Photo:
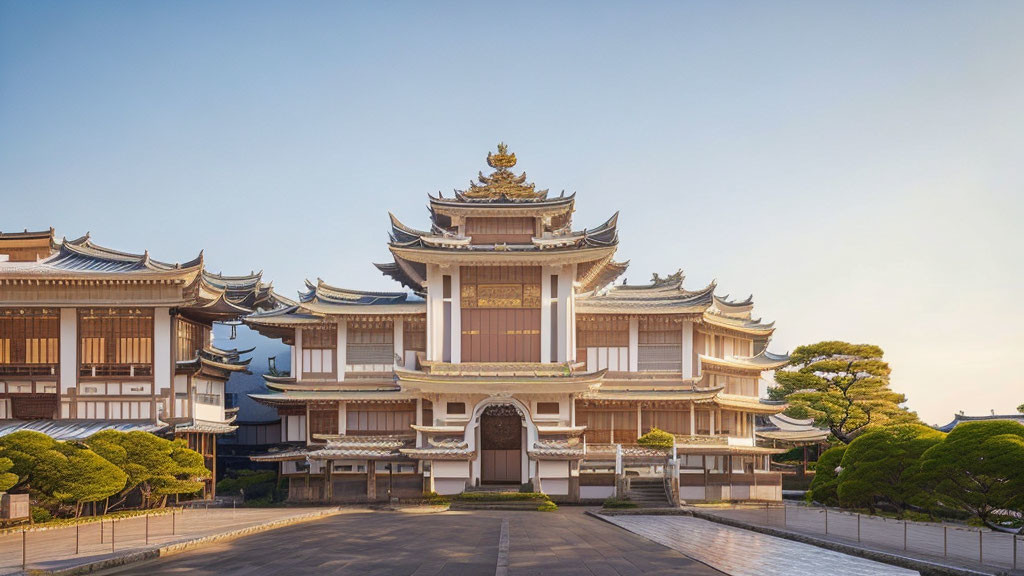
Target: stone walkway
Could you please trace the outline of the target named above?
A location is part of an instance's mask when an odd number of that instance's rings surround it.
[[[147,541],[147,522],[145,517],[124,518],[116,521],[112,530],[112,521],[86,523],[76,527],[28,530],[24,543],[27,552],[27,565],[29,569],[56,570],[104,560],[129,553],[258,526],[329,510],[334,508],[278,508],[230,509],[212,508],[210,509],[189,509],[176,513],[150,516]],[[0,575],[22,572],[23,535],[20,531],[0,535]]]
[[[732,576],[819,576],[826,573],[848,576],[910,576],[918,572],[868,560],[813,546],[718,524],[688,516],[607,516],[608,521],[627,530],[673,549]]]

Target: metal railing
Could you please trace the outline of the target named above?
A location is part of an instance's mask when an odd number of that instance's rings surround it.
[[[1002,568],[1024,568],[1024,536],[953,524],[910,521],[808,505],[767,503],[761,506],[742,506],[732,509],[707,510],[712,514],[756,525],[775,527],[812,535],[821,535],[857,542],[874,548],[915,553],[929,556]]]

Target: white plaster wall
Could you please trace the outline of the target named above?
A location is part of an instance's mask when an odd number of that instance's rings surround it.
[[[684,321],[682,324],[682,377],[689,378],[694,376],[693,357],[693,321]]]
[[[396,361],[396,365],[401,367],[405,365],[404,334],[404,319],[401,317],[396,317],[393,322],[393,352],[397,357],[401,358],[401,362]]]
[[[282,435],[285,441],[306,442],[306,420],[304,415],[286,415],[282,417]]]
[[[551,339],[552,335],[550,331],[551,321],[550,317],[551,313],[551,303],[550,284],[551,270],[549,266],[542,267],[541,281],[540,352],[540,362],[551,362]]]
[[[427,360],[434,361],[440,361],[443,355],[443,299],[442,295],[443,285],[442,275],[438,266],[433,264],[427,264],[427,303],[426,350]]]
[[[432,474],[435,478],[462,478],[463,480],[468,477],[469,471],[468,463],[465,461],[439,460],[441,461],[433,461],[431,466]]]
[[[171,343],[172,326],[169,308],[159,307],[154,309],[153,361],[154,393],[158,394],[162,391],[170,388],[173,373],[172,366],[173,357]]]
[[[347,320],[339,317],[337,327],[338,331],[336,341],[337,375],[338,381],[344,381],[347,364]]]
[[[628,330],[628,371],[634,372],[638,372],[638,366],[639,318],[630,316]]]
[[[679,486],[679,496],[681,500],[692,500],[696,501],[705,500],[705,488],[702,486]]]
[[[545,487],[548,487],[548,479],[557,478],[569,478],[569,463],[566,461],[554,461],[542,460],[538,462],[538,474],[544,481]]]
[[[461,363],[461,302],[460,269],[457,265],[446,270],[446,273],[451,274],[451,325],[450,329],[451,347],[451,363]]]
[[[550,495],[557,495],[561,496],[568,495],[569,491],[569,482],[568,478],[542,478],[542,482],[544,493]]]
[[[77,308],[61,308],[60,313],[60,337],[59,350],[60,372],[60,388],[61,394],[66,394],[76,387],[78,370],[77,363]]]
[[[302,350],[302,329],[297,327],[295,330],[295,343],[293,349],[293,362],[292,366],[293,374],[297,380],[301,380],[303,371],[302,364],[303,357]]]
[[[576,265],[564,266],[559,272],[558,289],[558,331],[559,337],[557,362],[565,362],[575,357],[575,349],[574,334],[575,334],[573,281],[576,276]]]
[[[605,499],[614,496],[615,492],[615,486],[580,486],[580,499]]]
[[[444,495],[450,495],[459,494],[465,491],[466,485],[466,479],[440,478],[435,477],[433,481],[434,485],[434,491],[439,494]]]

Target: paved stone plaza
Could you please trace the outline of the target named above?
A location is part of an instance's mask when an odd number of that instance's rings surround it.
[[[793,575],[829,573],[849,575],[906,576],[916,572],[688,517],[619,517],[611,519],[624,529],[584,514],[584,509],[565,507],[554,513],[483,511],[432,513],[352,512],[211,546],[128,568],[116,574],[137,575],[188,573],[197,575],[244,574],[248,576],[302,573],[380,575],[555,575],[606,576],[647,574],[658,575]],[[507,534],[507,573],[502,570],[502,524]]]
[[[684,516],[611,516],[608,520],[630,531],[660,543],[733,576],[817,576],[824,573],[852,576],[911,576],[918,572],[848,555],[810,545],[709,522],[701,519]]]
[[[233,575],[259,576],[280,574],[439,575],[478,576],[496,574],[502,522],[508,520],[508,575],[517,576],[546,574],[562,576],[679,575],[709,576],[722,574],[680,553],[583,514],[583,509],[566,507],[553,513],[481,511],[420,514],[373,512],[344,514],[210,546],[149,563],[136,565],[116,574],[147,576],[154,574]]]

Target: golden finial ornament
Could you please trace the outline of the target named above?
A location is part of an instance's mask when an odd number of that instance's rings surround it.
[[[500,143],[497,145],[498,151],[497,153],[488,153],[487,162],[490,167],[500,170],[504,169],[508,169],[516,165],[517,160],[514,153],[508,153],[508,146],[504,143]]]
[[[456,197],[468,200],[489,200],[504,199],[516,201],[529,201],[542,200],[547,197],[547,190],[536,191],[534,184],[526,182],[526,176],[525,172],[517,176],[509,169],[516,165],[517,161],[515,154],[508,151],[508,146],[503,142],[498,144],[496,153],[489,152],[487,156],[487,164],[496,170],[486,177],[481,171],[478,175],[479,183],[470,181],[470,188],[464,191],[456,191]]]

